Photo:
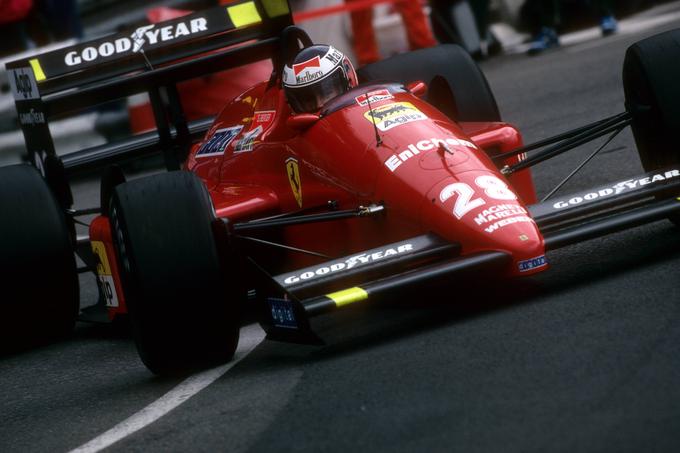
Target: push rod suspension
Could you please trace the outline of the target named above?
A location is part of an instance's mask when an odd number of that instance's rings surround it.
[[[372,205],[365,207],[360,207],[356,209],[331,212],[327,213],[295,216],[294,217],[276,218],[268,220],[252,221],[234,224],[233,231],[239,233],[264,229],[269,228],[296,225],[319,222],[345,219],[357,217],[364,217],[373,215],[383,212],[385,208],[383,205]]]
[[[611,120],[598,126],[574,136],[573,137],[555,145],[539,151],[526,159],[516,164],[504,167],[501,171],[504,175],[508,175],[532,166],[573,149],[602,136],[612,133],[630,124],[631,120],[629,115],[623,119]]]
[[[492,160],[497,161],[501,161],[505,160],[509,157],[511,157],[563,141],[588,131],[592,131],[606,124],[611,124],[612,120],[614,122],[622,121],[630,118],[630,114],[627,111],[622,113],[618,114],[578,128],[568,131],[528,145],[523,146],[509,152],[497,155],[492,157]]]

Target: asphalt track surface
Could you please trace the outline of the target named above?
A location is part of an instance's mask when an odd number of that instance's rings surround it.
[[[264,342],[215,381],[158,420],[113,444],[110,451],[408,451],[616,451],[679,451],[680,436],[680,230],[667,222],[660,222],[550,253],[551,271],[524,282],[479,285],[464,292],[455,284],[446,291],[429,292],[365,312],[334,330],[338,337],[325,347],[310,347]],[[141,365],[130,337],[111,327],[81,324],[71,340],[0,359],[0,451],[68,451],[91,441],[172,391],[183,379],[158,379]],[[506,120],[518,124],[528,142],[622,111],[621,65],[627,45],[653,32],[649,31],[567,47],[532,59],[521,55],[501,57],[482,64]],[[623,179],[642,172],[630,133],[620,136],[564,189],[565,193]],[[593,149],[592,145],[535,168],[538,193],[544,194]],[[91,184],[77,186],[78,204],[85,205],[98,197]],[[92,282],[85,282],[85,299],[93,297]],[[251,327],[246,337],[258,338]],[[661,28],[680,26],[678,21]]]

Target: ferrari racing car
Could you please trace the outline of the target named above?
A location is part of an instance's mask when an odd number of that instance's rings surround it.
[[[311,321],[318,316],[434,283],[451,284],[464,276],[484,272],[496,279],[520,278],[548,270],[547,251],[648,222],[680,218],[680,156],[672,133],[678,126],[680,30],[639,41],[628,49],[623,69],[626,103],[623,113],[526,146],[518,129],[502,121],[494,97],[481,71],[463,50],[452,44],[398,55],[355,71],[346,55],[329,45],[315,43],[294,23],[286,0],[243,0],[232,4],[7,64],[31,164],[0,168],[0,211],[13,221],[0,224],[0,246],[5,292],[3,342],[27,341],[26,336],[65,334],[72,328],[79,311],[78,273],[94,272],[110,319],[129,317],[140,357],[152,373],[165,374],[228,362],[236,349],[244,310],[254,311],[269,339],[314,344],[322,342]],[[602,136],[612,137],[631,125],[646,174],[538,203],[529,167]],[[158,130],[61,158],[54,153],[48,119],[139,92],[149,92]],[[187,124],[175,86],[179,81],[264,59],[272,59],[273,74],[229,102],[217,117]],[[74,210],[68,178],[81,171],[101,171],[101,203],[90,209]],[[161,152],[169,171],[129,180],[117,164]],[[94,214],[87,237],[75,235],[77,219]],[[31,318],[31,328],[16,329],[18,319]]]

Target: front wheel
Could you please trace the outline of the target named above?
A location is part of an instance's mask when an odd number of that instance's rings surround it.
[[[457,45],[447,44],[396,55],[381,61],[364,66],[357,71],[361,82],[377,81],[393,81],[405,84],[416,81],[424,81],[429,87],[427,101],[436,107],[454,121],[463,122],[496,122],[502,120],[493,94],[483,73],[467,52]]]
[[[213,232],[214,214],[207,191],[200,179],[190,172],[172,172],[127,182],[116,187],[111,203],[110,217],[121,270],[123,286],[130,315],[137,349],[144,364],[155,374],[173,374],[212,366],[227,362],[232,358],[238,342],[240,322],[239,309],[243,292],[240,287],[235,266],[223,265]]]
[[[629,47],[626,53],[623,70],[623,82],[627,109],[632,115],[632,128],[638,150],[644,169],[649,172],[671,166],[680,167],[680,150],[677,143],[677,132],[680,128],[680,43],[680,30],[672,30],[640,41]],[[675,224],[680,225],[680,215],[675,215],[670,218]],[[678,196],[677,192],[665,196]]]

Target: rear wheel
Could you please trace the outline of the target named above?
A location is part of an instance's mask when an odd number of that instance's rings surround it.
[[[405,84],[419,80],[427,83],[429,88],[427,100],[453,120],[461,122],[487,121],[491,122],[500,121],[501,117],[493,94],[484,75],[468,53],[456,45],[448,44],[396,55],[390,58],[364,66],[357,72],[361,81],[397,81]]]
[[[141,359],[150,370],[157,374],[173,374],[216,365],[229,361],[233,356],[238,342],[240,322],[239,309],[243,295],[234,266],[223,265],[213,231],[215,218],[208,193],[203,184],[194,174],[186,172],[173,172],[132,181],[116,186],[111,203],[111,221],[121,269],[124,291],[130,314],[135,340]]]
[[[644,169],[649,172],[666,167],[680,165],[680,150],[677,145],[677,132],[680,128],[680,50],[680,30],[674,30],[639,41],[628,48],[624,62],[623,73],[623,82],[627,109],[633,116],[632,128],[639,153]],[[670,219],[675,223],[680,225],[680,216],[676,215]]]
[[[0,268],[0,278],[3,294],[0,298],[0,309],[2,313],[0,320],[0,349],[7,350],[24,347],[31,343],[66,335],[72,332],[79,308],[79,283],[71,235],[64,213],[56,198],[38,171],[28,165],[15,165],[0,168]]]

